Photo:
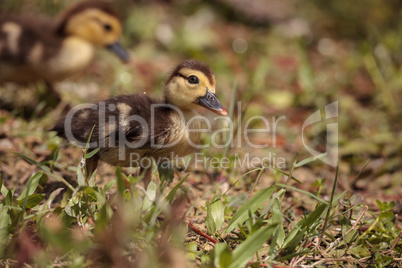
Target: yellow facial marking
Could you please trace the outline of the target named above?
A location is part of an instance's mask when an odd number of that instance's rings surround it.
[[[97,9],[88,9],[82,12],[75,15],[69,19],[66,28],[66,33],[77,36],[90,42],[95,45],[104,46],[112,44],[116,42],[119,38],[121,34],[122,30],[120,23],[117,18],[114,17]]]
[[[185,68],[184,68],[180,70],[180,72],[181,74],[187,77],[194,75],[199,79],[199,84],[192,84],[187,81],[188,86],[196,88],[197,87],[204,87],[205,92],[206,94],[206,90],[207,86],[208,88],[211,92],[215,93],[215,76],[213,79],[213,84],[211,84],[207,76],[202,72],[197,70],[193,70]]]
[[[215,93],[215,79],[213,76],[212,83],[210,82],[208,78],[203,72],[196,70],[186,68],[182,68],[177,72],[183,76],[176,76],[171,79],[167,85],[165,92],[165,96],[168,102],[180,108],[185,109],[195,109],[199,98],[204,96],[207,92],[207,87],[211,92]],[[193,84],[189,82],[187,78],[192,75],[196,76],[198,79],[198,83]]]
[[[13,54],[17,54],[19,50],[18,45],[18,40],[20,36],[21,32],[21,27],[17,24],[12,22],[8,22],[4,24],[3,23],[2,31],[6,33],[7,33],[7,45],[9,49]]]

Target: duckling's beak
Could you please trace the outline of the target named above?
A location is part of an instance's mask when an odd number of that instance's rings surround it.
[[[107,46],[108,50],[109,49],[122,59],[122,61],[128,63],[130,59],[130,55],[129,54],[126,50],[119,42],[116,42],[112,44]]]
[[[207,92],[204,96],[199,98],[197,104],[198,104],[218,114],[219,115],[226,116],[228,113],[226,109],[222,105],[216,97],[217,96],[213,93],[207,88]]]

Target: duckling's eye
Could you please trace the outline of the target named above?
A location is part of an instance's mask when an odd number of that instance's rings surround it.
[[[187,80],[188,80],[189,83],[194,84],[198,84],[199,82],[198,78],[196,76],[192,75],[190,76],[189,76]]]
[[[111,31],[112,30],[112,26],[109,24],[103,24],[103,28],[107,31]]]

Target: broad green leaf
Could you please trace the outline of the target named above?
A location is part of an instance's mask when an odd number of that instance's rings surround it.
[[[10,239],[10,235],[8,231],[8,228],[12,221],[8,212],[8,209],[5,209],[0,206],[0,258],[3,258],[5,253],[4,249],[8,243],[9,239]]]
[[[2,208],[0,206],[0,230],[7,229],[9,224],[11,223],[11,219],[9,214],[8,213],[8,209]],[[0,242],[2,239],[2,237],[0,237]]]
[[[78,186],[83,187],[86,185],[86,180],[81,167],[81,164],[78,164],[76,169],[77,179]]]
[[[155,182],[153,179],[149,184],[146,193],[147,193],[143,200],[142,209],[143,211],[147,210],[151,208],[155,200],[156,196],[156,191],[157,187]]]
[[[30,209],[36,206],[45,198],[45,194],[34,194],[27,197],[25,207],[26,208]],[[22,208],[25,201],[25,199],[23,200],[19,200],[18,203]]]
[[[227,244],[225,243],[219,243],[217,244],[216,244],[212,255],[214,259],[213,260],[213,264],[216,266],[214,267],[223,268],[229,268],[232,261],[232,254]]]
[[[232,262],[230,268],[244,267],[247,263],[257,252],[262,246],[272,235],[277,228],[277,224],[272,224],[261,228],[252,234],[243,242],[232,252]]]
[[[85,155],[85,159],[88,159],[94,156],[100,149],[101,148],[97,148],[93,150],[92,151]]]
[[[221,229],[224,222],[224,209],[223,204],[220,198],[216,198],[211,204],[211,211],[212,217],[214,221],[216,229],[217,230]]]
[[[353,247],[352,246],[349,250],[349,252],[355,256],[355,257],[359,258],[363,258],[371,255],[371,253],[368,249],[361,245]]]
[[[379,214],[379,219],[381,220],[382,224],[387,224],[385,223],[391,222],[393,221],[395,217],[394,218],[394,213],[393,213],[390,211],[384,211]]]
[[[186,245],[187,254],[186,254],[188,259],[194,261],[196,260],[197,256],[197,243],[193,242],[190,243]]]
[[[253,214],[261,205],[263,203],[268,200],[271,196],[276,186],[272,186],[263,190],[262,190],[245,202],[237,211],[233,216],[229,223],[227,229],[226,227],[225,233],[229,233],[230,232],[245,222],[249,217],[249,213]]]
[[[283,226],[283,219],[282,214],[283,216],[281,209],[280,204],[278,199],[275,199],[273,206],[272,213],[272,223],[274,223],[278,224],[278,234],[276,242],[280,249],[283,246],[284,242],[285,234]],[[271,245],[274,246],[276,245]]]
[[[35,191],[38,185],[39,185],[39,181],[43,174],[43,171],[38,171],[38,172],[32,175],[28,181],[27,186],[23,191],[19,197],[17,199],[18,201],[22,201],[26,196],[28,196],[32,195]]]
[[[209,234],[214,234],[216,230],[216,226],[214,220],[212,216],[211,207],[211,203],[207,201],[206,204],[207,210],[206,223],[207,229]]]
[[[87,186],[85,187],[83,187],[79,190],[84,193],[85,193],[87,198],[86,198],[88,202],[96,202],[97,200],[96,196],[96,192],[94,188]]]

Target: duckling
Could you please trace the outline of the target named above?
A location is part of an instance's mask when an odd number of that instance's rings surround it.
[[[84,148],[89,140],[89,151],[98,150],[92,157],[86,160],[87,176],[91,175],[97,167],[99,161],[124,167],[140,167],[145,170],[151,161],[145,161],[153,158],[158,163],[162,160],[185,156],[195,151],[196,147],[200,141],[200,121],[195,118],[198,114],[196,109],[201,106],[221,116],[227,116],[227,111],[215,96],[215,86],[216,82],[214,74],[209,66],[196,60],[186,60],[180,64],[172,71],[165,84],[164,91],[164,100],[159,100],[152,98],[145,94],[124,95],[109,99],[105,101],[90,105],[80,105],[68,113],[66,117],[59,121],[53,129],[60,136],[79,146]]]
[[[20,16],[0,15],[0,82],[13,82],[22,84],[36,82],[42,79],[51,89],[51,83],[65,79],[84,70],[89,64],[93,57],[95,47],[106,47],[115,53],[124,61],[129,61],[129,55],[119,43],[122,27],[116,12],[108,3],[100,1],[85,1],[74,5],[61,14],[57,20]]]

